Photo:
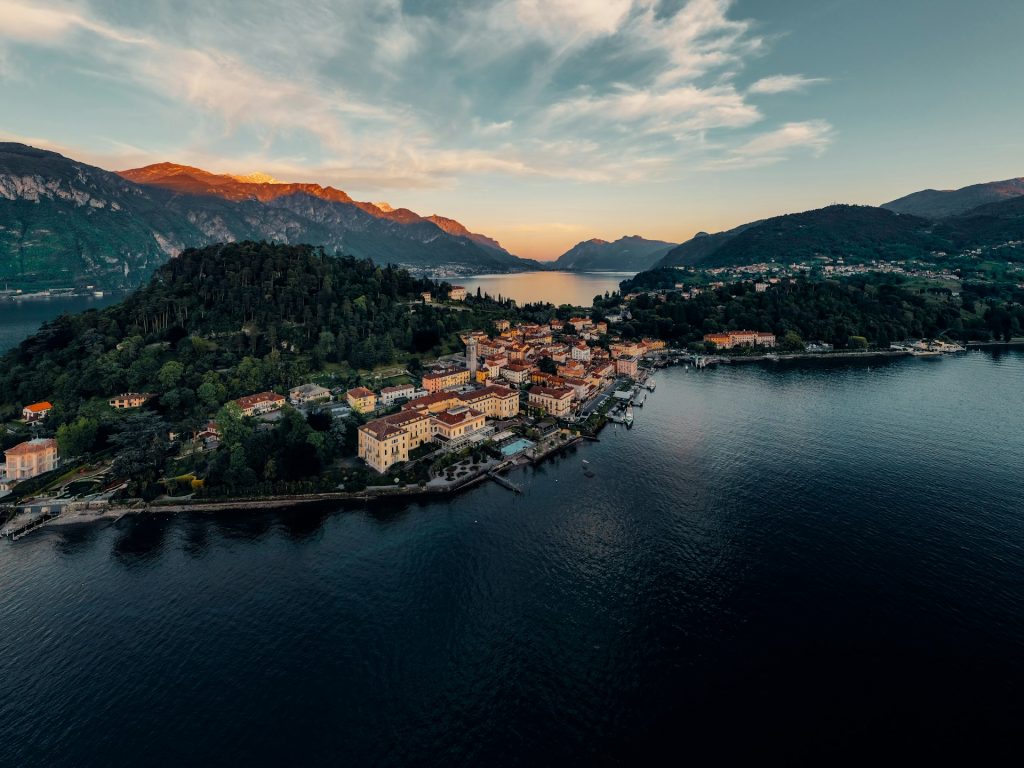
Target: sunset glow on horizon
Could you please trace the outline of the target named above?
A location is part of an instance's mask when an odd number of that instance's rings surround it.
[[[232,174],[262,173],[284,181],[333,185],[356,198],[454,218],[520,256],[550,261],[579,241],[633,235],[674,242],[764,217],[841,202],[878,204],[921,188],[948,188],[1024,174],[1024,144],[1018,129],[1024,110],[1017,98],[1016,36],[1024,21],[1024,6],[916,0],[898,4],[842,0],[824,5],[717,0],[476,0],[442,4],[413,0],[283,4],[264,0],[127,4],[106,0],[42,3],[0,0],[0,140],[23,141],[116,171],[166,161]],[[937,44],[955,31],[956,47]]]

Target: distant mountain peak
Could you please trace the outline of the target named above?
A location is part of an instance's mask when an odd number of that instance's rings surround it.
[[[260,172],[254,172],[244,175],[230,175],[230,177],[236,181],[244,183],[261,184],[284,184],[282,182],[270,175]]]
[[[676,245],[665,241],[649,240],[638,235],[629,235],[612,242],[599,238],[594,238],[580,242],[553,262],[555,268],[573,271],[642,271],[649,268]]]
[[[375,206],[383,212],[388,213],[393,212],[395,209],[387,202],[382,201],[373,203]]]
[[[219,242],[250,240],[323,246],[326,250],[424,270],[464,274],[538,269],[539,263],[510,255],[495,240],[470,232],[455,220],[423,217],[406,209],[384,211],[371,203],[356,202],[341,190],[316,184],[280,182],[265,174],[215,174],[193,166],[164,162],[114,173],[47,151],[15,143],[0,143],[0,281],[29,286],[98,285],[102,287],[136,287],[161,263],[188,248]]]
[[[932,219],[938,219],[962,214],[982,205],[999,202],[1017,197],[1024,196],[1024,176],[1003,180],[970,185],[957,189],[948,190],[926,189],[902,197],[884,204],[880,207],[899,213],[916,215]]]

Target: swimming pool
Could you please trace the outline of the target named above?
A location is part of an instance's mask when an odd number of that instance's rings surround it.
[[[520,438],[504,446],[500,449],[503,455],[508,456],[514,455],[534,446],[535,444],[531,441],[524,438]]]

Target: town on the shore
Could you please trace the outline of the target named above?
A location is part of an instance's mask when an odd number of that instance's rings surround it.
[[[461,332],[465,353],[444,356],[413,372],[402,368],[375,373],[376,386],[336,387],[328,380],[312,381],[291,387],[252,393],[227,403],[227,413],[252,424],[254,430],[271,429],[290,408],[306,419],[322,413],[356,425],[355,458],[364,467],[361,485],[339,483],[336,492],[305,494],[338,498],[453,491],[481,478],[498,476],[512,467],[539,460],[597,432],[609,421],[632,425],[634,405],[643,405],[643,388],[653,391],[652,369],[672,361],[701,367],[730,360],[740,350],[774,359],[777,337],[769,331],[737,329],[705,334],[701,351],[668,349],[664,340],[649,338],[633,340],[617,336],[608,326],[623,319],[617,312],[598,320],[583,313],[562,320],[554,317],[543,323],[493,319],[488,329]],[[83,519],[123,503],[124,478],[115,476],[109,459],[61,476],[61,445],[54,437],[34,436],[7,449],[0,470],[0,497],[16,492],[18,514],[1,531],[14,536],[74,511]],[[172,433],[167,437],[182,457],[214,452],[221,443],[223,425],[213,419],[190,435]],[[937,354],[964,349],[941,341],[910,341],[891,344],[892,354]],[[133,411],[160,397],[158,392],[126,392],[112,395],[107,403],[112,411]],[[23,405],[22,422],[31,429],[44,424],[55,404],[44,400]],[[203,501],[200,492],[151,501],[184,505]],[[831,344],[808,342],[801,353],[832,353]],[[453,286],[446,302],[464,301],[465,289]],[[203,489],[203,480],[186,475],[196,492]],[[627,316],[636,294],[626,296],[622,311]],[[769,290],[775,284],[766,280],[757,284],[757,291]],[[44,477],[48,480],[37,487],[22,485]],[[696,290],[679,284],[677,292]],[[432,296],[424,292],[422,302],[432,302]]]

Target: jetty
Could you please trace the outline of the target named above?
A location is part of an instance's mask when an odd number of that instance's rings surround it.
[[[492,471],[486,475],[497,484],[518,495],[522,495],[524,493],[521,487],[520,487],[505,477]]]

